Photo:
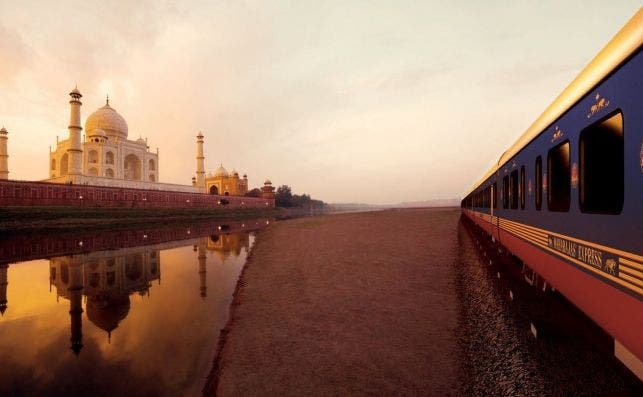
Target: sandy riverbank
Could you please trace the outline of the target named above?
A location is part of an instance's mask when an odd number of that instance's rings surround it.
[[[457,304],[452,266],[444,261],[454,257],[455,243],[452,237],[458,228],[459,209],[422,209],[346,214],[279,222],[262,232],[243,273],[233,304],[230,320],[208,392],[220,395],[335,395],[368,394],[444,395],[457,393],[461,370],[454,330],[457,325]]]

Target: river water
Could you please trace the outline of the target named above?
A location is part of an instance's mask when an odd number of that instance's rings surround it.
[[[0,252],[5,260],[0,266],[0,342],[0,395],[142,395],[159,396],[198,395],[213,364],[219,333],[228,319],[229,307],[240,273],[255,240],[256,231],[267,224],[268,219],[242,222],[204,224],[122,231],[4,239],[0,244]],[[19,260],[36,256],[42,259]]]

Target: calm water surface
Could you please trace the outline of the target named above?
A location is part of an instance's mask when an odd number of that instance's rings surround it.
[[[7,239],[0,241],[0,253],[5,260],[0,264],[0,361],[0,395],[192,395],[198,395],[212,366],[220,330],[227,321],[229,307],[238,278],[255,238],[255,231],[270,221],[260,220],[229,224],[182,225],[172,228],[96,233],[89,235],[43,236],[39,238]],[[10,259],[34,256],[45,258],[23,261]],[[89,250],[85,247],[110,248]]]

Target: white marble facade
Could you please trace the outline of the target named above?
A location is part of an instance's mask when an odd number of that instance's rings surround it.
[[[146,139],[128,140],[128,126],[124,118],[110,106],[108,98],[105,105],[91,114],[85,122],[84,137],[81,143],[79,133],[82,129],[80,122],[81,93],[75,88],[70,94],[71,113],[68,139],[57,141],[55,149],[50,152],[48,181],[56,183],[70,183],[94,185],[194,192],[203,190],[190,186],[159,183],[159,165],[158,152],[150,152]]]

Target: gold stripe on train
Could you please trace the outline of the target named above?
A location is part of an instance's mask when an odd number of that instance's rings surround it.
[[[512,228],[513,230],[517,230],[523,233],[525,233],[535,237],[544,240],[546,244],[547,242],[547,235],[543,233],[533,231],[523,227],[517,226],[507,223],[502,222],[501,221],[500,226],[504,228]]]
[[[522,231],[518,230],[511,226],[505,226],[507,225],[501,227],[505,230],[510,231],[514,234],[518,235],[521,237],[533,242],[537,242],[544,245],[547,245],[547,239],[539,236],[535,236],[527,232]]]
[[[542,236],[546,238],[548,235],[548,233],[546,233],[535,228],[529,227],[528,225],[524,225],[519,223],[508,221],[506,221],[506,224],[513,226],[517,228],[525,230]]]
[[[501,225],[513,227],[519,230],[521,230],[543,238],[546,239],[548,235],[539,231],[534,230],[514,223],[506,222],[501,221]]]
[[[584,263],[559,251],[553,249],[548,246],[547,238],[548,234],[540,229],[532,227],[504,219],[499,219],[499,223],[501,228],[532,243],[537,246],[556,255],[567,259],[594,273],[610,280],[640,294],[643,294],[643,285],[637,278],[628,275],[627,268],[622,276],[617,277],[597,268]],[[626,267],[628,263],[632,264],[638,268],[643,268],[643,266],[627,258],[618,258],[624,260]],[[557,233],[551,233],[551,235],[561,236],[562,239],[568,237]],[[568,238],[570,240],[576,240],[574,242],[589,243],[578,239]],[[636,254],[626,253],[630,256],[636,257]],[[601,246],[598,244],[589,244],[588,245]],[[612,251],[621,251],[617,250],[612,249]],[[628,274],[632,274],[631,270]]]
[[[538,232],[565,239],[597,249],[603,251],[619,256],[623,259],[629,260],[639,264],[643,263],[643,256],[629,252],[587,241],[579,239],[569,236],[542,229],[529,225],[517,222],[504,218],[498,218],[501,225],[505,222],[515,226],[527,228],[534,232]],[[474,213],[478,213],[480,212],[472,211]]]
[[[628,278],[632,277],[636,279],[640,282],[643,283],[643,274],[639,272],[637,272],[626,267],[621,264],[619,267],[619,275],[620,277],[622,272],[623,273],[627,274]]]
[[[624,271],[630,275],[638,278],[642,280],[643,280],[643,271],[637,270],[637,268],[632,266],[627,263],[629,261],[619,261],[619,271],[623,270]]]
[[[544,229],[540,229],[532,226],[519,223],[512,221],[508,221],[515,224],[522,225],[535,230],[554,236],[572,241],[581,244],[595,248],[599,250],[611,253],[618,256],[625,257],[628,259],[641,263],[643,262],[643,256],[606,246],[565,235],[549,231]]]
[[[528,241],[529,242],[536,243],[547,246],[546,242],[525,234],[522,234],[518,232],[511,230],[512,229],[503,228],[504,230],[509,231],[513,234],[514,234]]]
[[[641,295],[643,295],[643,282],[640,282],[632,277],[630,277],[625,274],[621,275],[619,273],[619,277],[614,276],[584,263],[576,259],[553,249],[544,244],[534,241],[533,244],[556,255],[574,263],[595,274],[610,280],[613,282]],[[502,228],[506,231],[512,234],[519,235],[509,230]]]
[[[577,264],[593,273],[608,279],[622,286],[639,294],[643,295],[643,282],[626,274],[619,274],[619,278],[615,276],[593,267],[565,254],[550,248],[547,244],[521,236],[522,233],[513,231],[503,227],[503,229],[515,235],[526,239],[535,245],[560,257],[562,257]]]
[[[643,288],[643,281],[640,280],[630,276],[626,274],[619,274],[619,275],[621,278],[630,282],[633,284],[637,285],[639,287]]]
[[[643,272],[643,265],[637,263],[628,259],[624,258],[620,257],[622,258],[619,258],[619,262],[623,265],[625,265],[640,272]]]
[[[616,255],[620,257],[621,262],[629,262],[629,263],[639,267],[640,270],[643,270],[643,256],[603,245],[579,239],[573,237],[543,229],[517,222],[504,218],[499,218],[499,225],[507,224],[518,227],[524,228],[533,232],[537,232],[549,236],[554,236],[581,244]],[[475,213],[481,214],[481,212],[471,211]]]

